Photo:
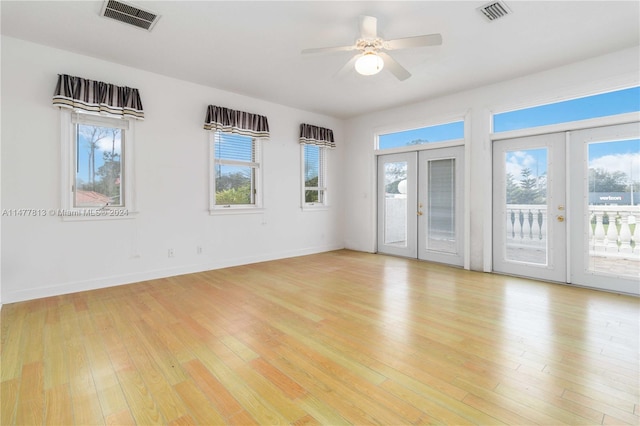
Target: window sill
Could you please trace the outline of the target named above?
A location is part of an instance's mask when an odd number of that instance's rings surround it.
[[[311,205],[307,204],[300,207],[303,212],[324,211],[329,210],[329,206],[327,205],[321,204]]]
[[[209,215],[214,216],[223,215],[221,216],[228,215],[252,214],[258,214],[266,212],[264,208],[252,208],[215,208],[209,210]]]
[[[135,219],[138,213],[137,211],[119,210],[109,210],[83,209],[76,210],[74,209],[62,209],[57,211],[57,215],[65,222],[90,221],[113,220],[130,220]]]

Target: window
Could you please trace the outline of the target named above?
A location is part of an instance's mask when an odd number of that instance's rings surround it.
[[[211,209],[257,208],[261,206],[261,193],[260,189],[261,173],[261,161],[260,142],[258,138],[220,131],[214,131],[212,135],[212,149],[213,165],[211,175],[212,186]]]
[[[385,134],[378,135],[378,149],[382,150],[387,149],[412,146],[420,145],[437,142],[441,142],[464,139],[464,121],[458,121],[454,122],[441,124],[420,128]]]
[[[304,190],[303,191],[303,207],[323,206],[327,204],[326,191],[326,152],[327,148],[315,145],[301,144],[304,168],[303,173]]]
[[[62,207],[56,214],[66,220],[111,219],[126,218],[135,212],[134,204],[133,159],[132,153],[134,120],[144,120],[144,114],[138,90],[130,87],[120,87],[113,84],[63,74],[59,74],[52,101],[53,105],[60,108],[62,169],[61,176]]]
[[[63,157],[66,163],[63,170],[63,193],[62,208],[57,214],[66,218],[86,219],[99,218],[124,218],[133,212],[133,163],[131,145],[133,140],[132,123],[128,120],[61,110],[62,124],[62,147]]]
[[[303,210],[327,206],[327,184],[326,180],[327,170],[327,150],[332,149],[336,147],[333,130],[327,128],[305,123],[300,123],[300,137],[302,164],[302,206]]]
[[[609,116],[640,111],[640,87],[633,87],[627,89],[610,92],[527,108],[500,113],[493,115],[493,131],[496,133],[542,126]]]
[[[211,131],[210,206],[211,212],[232,211],[241,209],[247,212],[251,210],[258,211],[262,204],[261,182],[262,178],[261,165],[261,141],[269,138],[269,129],[267,117],[251,113],[213,105],[208,105],[204,129]]]
[[[122,195],[122,182],[124,178],[122,169],[123,161],[122,148],[124,144],[124,134],[121,128],[104,125],[99,125],[83,123],[75,123],[75,156],[76,161],[75,180],[73,188],[73,207],[121,207],[125,204]]]

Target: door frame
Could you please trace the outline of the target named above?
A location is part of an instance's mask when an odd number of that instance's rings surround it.
[[[580,122],[571,122],[495,134],[490,134],[491,154],[493,160],[494,143],[505,140],[556,133],[561,133],[565,135],[565,160],[576,154],[575,146],[571,151],[572,135],[574,140],[577,134],[584,131],[594,131],[598,129],[621,126],[640,126],[640,115],[636,113],[629,113],[616,116],[584,120]],[[596,285],[592,283],[581,281],[575,272],[576,266],[572,259],[578,249],[582,251],[583,243],[576,242],[576,238],[583,238],[582,232],[576,236],[576,231],[567,232],[566,241],[567,239],[566,278],[561,283],[569,284],[580,287],[587,287],[601,290],[627,294],[640,295],[640,286],[635,285]],[[571,208],[571,204],[578,205],[570,199],[575,196],[574,191],[576,178],[571,176],[571,170],[566,166],[566,193],[567,219],[570,227],[575,227],[576,217],[581,212]],[[488,256],[490,268],[485,264],[485,272],[494,272],[493,267],[495,236],[493,219],[494,211],[493,189],[490,194],[492,198],[491,205],[492,218],[489,225],[491,255]],[[495,165],[491,162],[492,177],[495,173]],[[532,279],[545,279],[528,276]]]
[[[566,216],[566,174],[564,166],[566,162],[565,133],[553,133],[499,140],[492,143],[492,214],[491,218],[492,230],[492,272],[558,282],[566,282],[567,276],[567,231],[566,220],[558,216]],[[497,157],[502,153],[533,149],[538,148],[547,148],[547,167],[546,248],[546,264],[539,264],[509,260],[505,257],[507,228],[507,214],[502,198],[496,197],[496,188],[502,189],[506,188],[506,167],[504,159]]]
[[[375,188],[376,199],[374,216],[376,233],[375,242],[375,252],[383,254],[395,255],[410,258],[445,263],[454,266],[460,266],[468,270],[470,269],[470,232],[469,228],[471,216],[469,210],[464,206],[468,206],[470,181],[469,174],[470,164],[467,160],[469,147],[463,140],[450,142],[436,143],[419,147],[422,149],[397,149],[386,151],[376,151],[374,161],[376,173]],[[411,192],[415,194],[414,201],[407,200],[408,210],[413,209],[418,213],[418,190],[417,186],[419,165],[419,158],[422,152],[428,151],[441,153],[443,157],[451,158],[449,152],[461,150],[457,155],[462,161],[462,168],[455,167],[460,178],[456,180],[456,190],[460,192],[458,198],[462,207],[456,221],[461,230],[456,236],[459,240],[459,248],[458,259],[451,260],[453,256],[445,255],[440,258],[427,259],[419,257],[418,230],[418,220],[414,221],[416,225],[414,235],[416,236],[415,251],[387,249],[381,250],[381,236],[383,232],[380,216],[385,198],[380,195],[380,182],[385,178],[381,168],[381,158],[395,158],[401,161],[409,155],[413,155],[415,160],[416,183],[413,192],[408,186],[407,193]],[[465,121],[465,130],[467,125]]]

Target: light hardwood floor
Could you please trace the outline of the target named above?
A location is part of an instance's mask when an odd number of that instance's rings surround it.
[[[639,339],[640,298],[456,269],[427,263],[344,250],[150,281],[130,285],[6,305],[2,308],[1,361],[1,425],[70,424],[261,424],[385,424],[639,424]]]

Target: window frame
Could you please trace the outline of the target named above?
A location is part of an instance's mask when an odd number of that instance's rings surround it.
[[[132,219],[137,213],[135,191],[134,155],[133,150],[135,136],[133,119],[108,117],[102,115],[76,111],[60,108],[61,134],[61,208],[54,213],[65,221],[107,220]],[[118,128],[122,131],[121,154],[121,194],[122,198],[120,206],[84,207],[75,205],[77,144],[77,127],[81,124]]]
[[[327,209],[329,205],[328,190],[328,155],[329,147],[310,144],[300,144],[301,166],[301,207],[303,211],[310,210],[322,210]],[[307,172],[306,167],[306,147],[314,147],[318,149],[318,183],[323,183],[323,186],[311,187],[306,187],[306,176]],[[306,202],[306,190],[316,190],[322,193],[322,202]]]
[[[209,132],[209,211],[210,215],[227,214],[258,213],[263,212],[263,141],[259,138],[237,134],[232,132],[227,132],[219,130]],[[222,164],[246,167],[252,167],[253,171],[253,204],[217,204],[215,195],[216,183],[216,166],[219,162],[216,158],[215,142],[219,134],[225,134],[244,137],[251,138],[253,144],[254,162],[248,162],[229,160],[222,160]]]

